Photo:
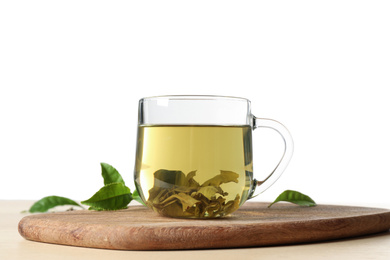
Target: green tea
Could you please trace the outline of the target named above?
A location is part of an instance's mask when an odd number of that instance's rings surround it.
[[[241,204],[245,202],[252,187],[252,139],[250,126],[214,126],[192,125],[149,125],[147,126],[139,126],[135,170],[135,183],[142,199],[148,206],[160,214],[173,217],[192,218],[207,218],[220,217],[235,211]]]

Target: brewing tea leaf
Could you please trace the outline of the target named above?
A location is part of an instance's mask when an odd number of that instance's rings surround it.
[[[293,203],[298,205],[305,206],[310,206],[308,207],[316,206],[316,203],[308,196],[301,193],[297,191],[290,190],[286,190],[279,195],[274,202],[269,205],[268,208],[272,206],[274,204],[280,201],[284,201]]]
[[[48,196],[41,199],[33,204],[28,211],[28,212],[32,213],[39,212],[47,212],[48,210],[57,206],[70,205],[72,205],[77,206],[82,208],[83,207],[76,202],[70,199],[64,197],[56,196]]]
[[[200,186],[198,182],[194,180],[194,178],[196,174],[196,170],[194,171],[192,171],[188,173],[185,180],[185,184],[187,187],[194,188],[198,188]]]
[[[104,183],[105,185],[113,183],[123,183],[124,185],[124,181],[122,177],[116,169],[112,166],[106,163],[101,163],[102,176],[104,180]]]
[[[207,199],[211,200],[216,197],[217,192],[218,193],[223,196],[226,195],[220,187],[208,186],[204,186],[206,187],[202,187],[195,193],[195,197],[198,194],[203,194]]]
[[[154,173],[154,185],[149,191],[149,197],[146,203],[147,205],[163,215],[179,217],[208,217],[212,218],[224,215],[237,209],[240,202],[240,196],[238,193],[235,199],[227,201],[228,192],[224,192],[220,186],[223,184],[233,182],[237,183],[239,175],[234,172],[221,170],[218,174],[206,181],[201,186],[194,178],[196,175],[197,171],[192,171],[187,174],[180,171],[160,169]]]
[[[161,169],[155,172],[154,173],[155,183],[158,182],[158,186],[166,188],[170,188],[171,185],[184,186],[185,186],[186,177],[184,173],[182,171],[178,171]],[[155,186],[157,186],[156,183]]]
[[[188,195],[184,193],[179,193],[174,195],[173,195],[168,198],[161,203],[167,205],[168,205],[172,203],[173,202],[178,201],[181,203],[183,212],[187,210],[188,208],[193,206],[195,204],[201,202]]]
[[[95,209],[104,210],[116,210],[126,208],[132,199],[131,193],[129,188],[122,183],[115,183],[107,184],[97,192],[89,199],[81,202],[81,203],[86,205],[91,206]]]
[[[233,182],[238,183],[238,179],[239,175],[237,173],[230,171],[225,171],[221,170],[219,175],[217,175],[214,177],[205,182],[201,185],[202,187],[209,186],[215,186],[217,187],[224,183]]]

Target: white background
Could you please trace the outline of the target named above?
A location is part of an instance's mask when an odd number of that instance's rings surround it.
[[[133,191],[133,176],[138,100],[146,96],[177,94],[207,94],[246,97],[252,101],[252,111],[256,116],[276,119],[286,125],[294,138],[295,152],[290,165],[278,182],[255,200],[270,201],[286,189],[295,189],[311,196],[317,203],[389,205],[390,112],[390,5],[388,1],[119,1],[38,1],[0,1],[0,199],[37,199],[49,195],[57,195],[79,200],[87,199],[104,184],[100,174],[100,162],[106,162],[116,167]],[[256,130],[254,134],[255,160],[255,174],[259,175],[271,170],[280,155],[281,141],[273,131]]]

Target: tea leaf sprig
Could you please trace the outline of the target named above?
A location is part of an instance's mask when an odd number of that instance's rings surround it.
[[[101,163],[102,175],[104,182],[104,186],[90,198],[81,202],[81,203],[93,207],[89,209],[100,210],[114,210],[126,208],[133,198],[129,188],[126,186],[124,181],[122,177],[116,169],[110,165],[105,163]]]
[[[126,208],[129,203],[133,200],[135,200],[143,204],[141,199],[136,191],[132,193],[126,185],[122,177],[114,167],[106,163],[101,163],[101,172],[104,182],[104,186],[100,189],[90,198],[81,202],[81,204],[88,205],[90,210],[116,210]],[[80,204],[66,197],[54,196],[49,196],[41,199],[33,204],[28,211],[29,213],[42,212],[46,212],[54,207],[66,205],[77,206],[83,208]]]

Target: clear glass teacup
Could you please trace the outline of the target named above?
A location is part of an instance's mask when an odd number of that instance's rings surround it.
[[[244,98],[217,96],[161,96],[144,98],[139,101],[139,113],[136,158],[134,176],[135,184],[141,198],[148,207],[165,216],[181,218],[213,218],[222,217],[235,211],[247,200],[253,197],[256,189],[257,194],[263,192],[278,179],[286,167],[291,158],[293,150],[293,141],[287,129],[281,124],[275,120],[257,118],[251,114],[250,101]],[[271,128],[279,132],[284,141],[285,147],[283,155],[276,167],[267,178],[261,181],[257,180],[253,177],[252,130],[260,127]]]

